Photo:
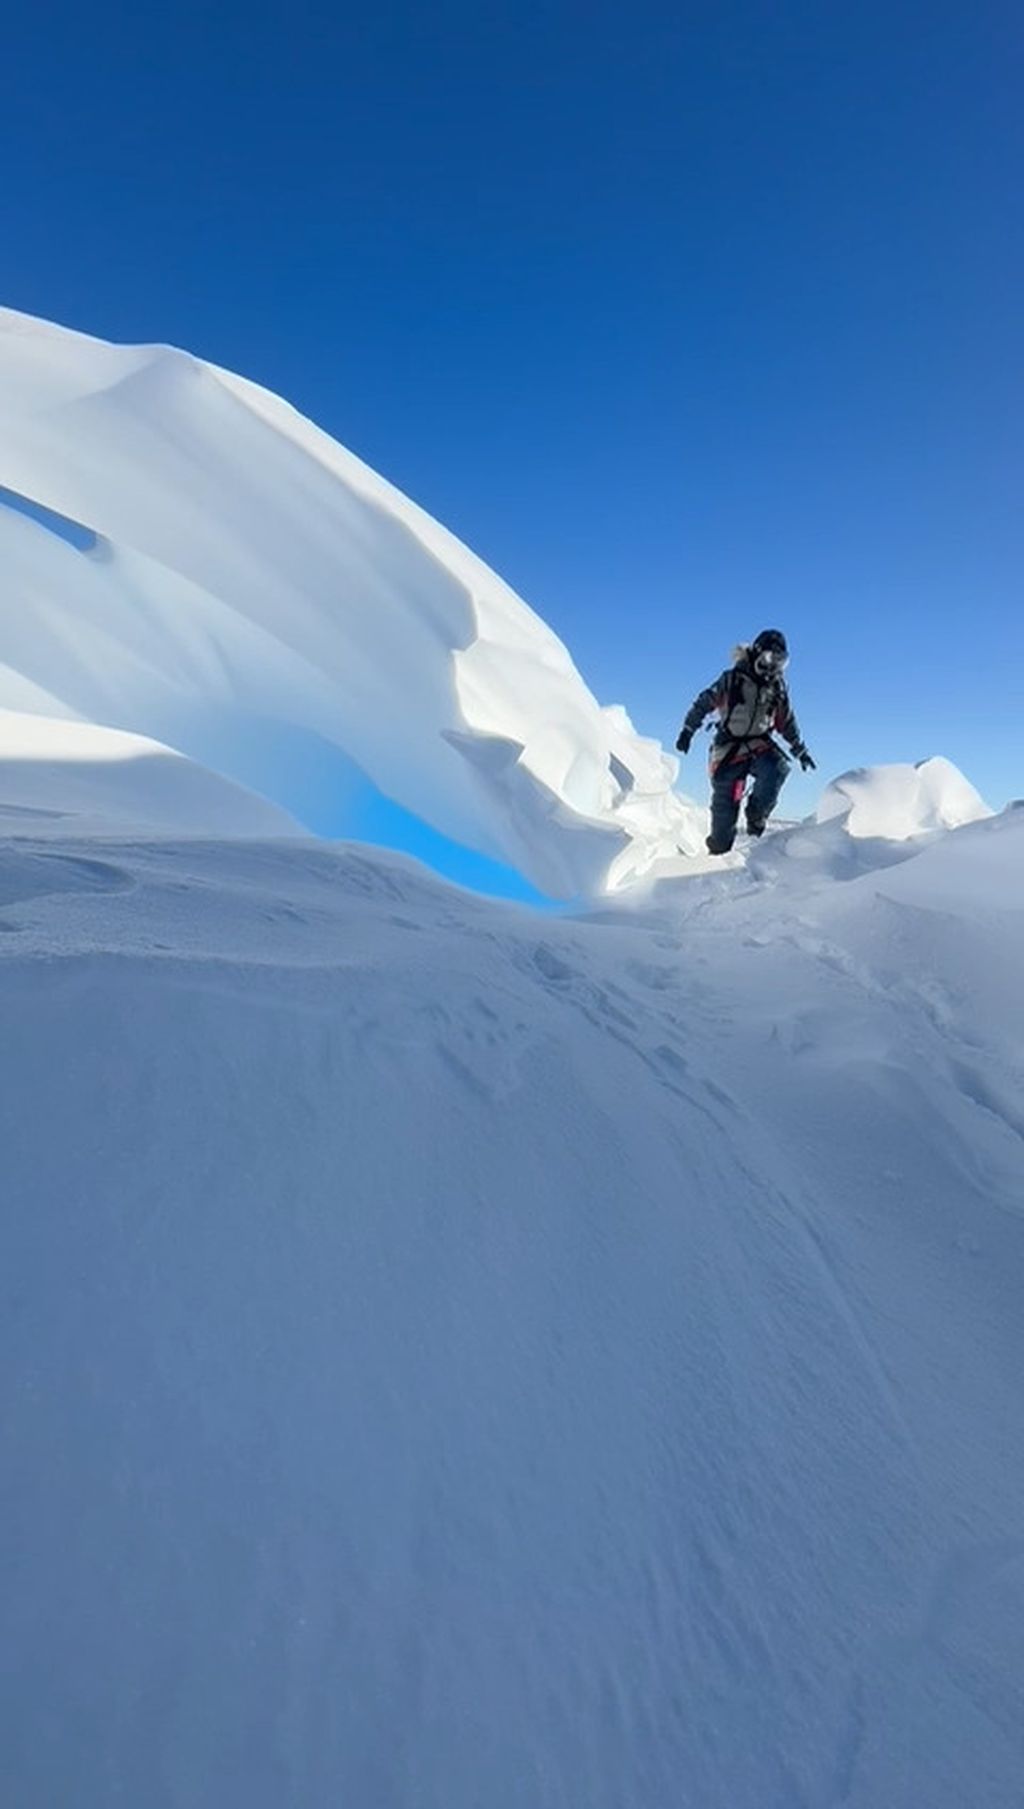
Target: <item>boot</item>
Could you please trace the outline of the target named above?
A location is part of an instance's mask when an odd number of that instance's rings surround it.
[[[706,838],[706,848],[711,855],[720,855],[730,852],[733,845],[733,836],[723,841],[717,840],[712,834]]]

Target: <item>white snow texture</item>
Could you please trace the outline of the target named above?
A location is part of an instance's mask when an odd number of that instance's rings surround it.
[[[270,837],[302,833],[292,819],[264,799],[150,739],[86,723],[0,709],[0,834],[21,824],[36,836],[98,833],[106,835],[148,833],[222,837]]]
[[[100,534],[92,554],[5,509],[0,692],[0,1076],[3,1488],[0,1492],[0,1796],[13,1809],[349,1809],[1020,1809],[1024,1787],[1024,809],[993,815],[945,761],[846,775],[827,790],[816,820],[771,835],[735,864],[663,859],[662,832],[701,823],[665,789],[669,762],[591,700],[559,643],[466,552],[276,400],[178,355],[120,351],[6,316],[4,482]],[[562,890],[615,885],[653,861],[664,876],[558,917],[472,897],[397,855],[327,845],[295,831],[287,783],[272,805],[231,783],[267,760],[280,721],[343,744],[408,802],[436,781],[446,827]],[[605,786],[609,752],[639,778],[632,804]]]
[[[849,833],[855,837],[881,836],[898,841],[933,830],[955,828],[992,814],[975,789],[949,761],[935,756],[913,767],[897,764],[850,772],[829,784],[815,811],[819,823],[842,817]]]
[[[118,347],[0,309],[0,485],[88,530],[83,548],[0,506],[0,550],[6,581],[0,652],[0,707],[74,716],[153,737],[241,782],[268,790],[285,810],[299,815],[286,762],[272,759],[281,732],[342,748],[381,791],[458,841],[514,866],[546,891],[566,896],[615,885],[649,869],[659,856],[702,848],[705,818],[672,790],[679,763],[633,730],[621,707],[599,708],[558,638],[484,563],[424,512],[284,402],[250,382],[167,347]]]

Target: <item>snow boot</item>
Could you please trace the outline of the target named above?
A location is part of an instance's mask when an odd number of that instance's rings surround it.
[[[726,840],[717,840],[712,834],[706,837],[706,848],[711,855],[720,855],[730,852],[733,845],[732,835]]]
[[[766,824],[765,820],[752,815],[748,812],[746,818],[746,832],[749,837],[758,838],[764,834]]]

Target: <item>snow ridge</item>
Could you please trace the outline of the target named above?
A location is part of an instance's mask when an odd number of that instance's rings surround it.
[[[344,751],[380,790],[455,839],[515,866],[543,889],[562,896],[625,883],[667,854],[700,849],[704,814],[673,792],[678,762],[634,731],[623,709],[599,707],[558,638],[485,564],[429,516],[288,405],[257,385],[168,347],[115,347],[3,309],[0,322],[0,485],[93,531],[95,544],[80,548],[0,506],[0,547],[10,599],[0,630],[0,706],[25,711],[41,695],[48,711],[148,735],[272,797],[301,818],[286,762],[267,757],[281,729]]]

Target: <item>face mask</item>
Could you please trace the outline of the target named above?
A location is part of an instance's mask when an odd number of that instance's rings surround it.
[[[782,672],[788,662],[788,655],[778,650],[772,649],[766,649],[757,653],[754,660],[754,668],[758,675],[764,677],[773,676]]]

